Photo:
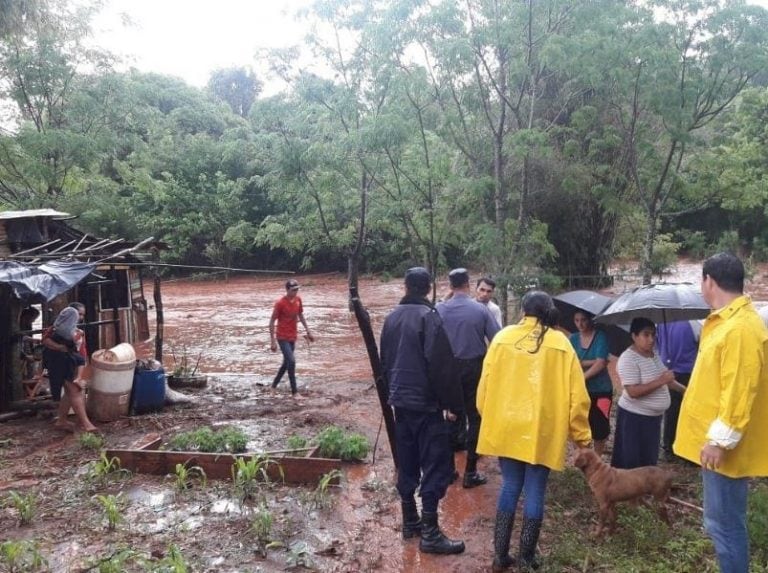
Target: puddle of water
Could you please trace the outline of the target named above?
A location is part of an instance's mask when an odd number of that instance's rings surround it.
[[[145,505],[157,510],[161,509],[168,505],[172,504],[174,500],[174,494],[169,490],[165,490],[157,492],[149,491],[139,486],[130,488],[125,494],[126,498],[132,502]]]
[[[243,514],[243,509],[237,501],[229,499],[222,499],[214,502],[209,511],[214,514]]]

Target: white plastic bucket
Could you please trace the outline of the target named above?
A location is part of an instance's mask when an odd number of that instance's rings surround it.
[[[131,344],[127,343],[122,343],[110,349],[106,350],[100,350],[94,353],[93,359],[103,362],[115,363],[134,362],[136,359],[135,351]]]
[[[98,350],[91,356],[92,377],[89,385],[87,405],[88,415],[98,421],[112,421],[129,414],[130,402],[130,395],[133,384],[135,365],[135,352],[130,344],[124,343],[109,350]]]

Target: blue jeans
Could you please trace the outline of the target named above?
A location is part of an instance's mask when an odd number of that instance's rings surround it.
[[[749,541],[746,523],[748,486],[748,478],[734,479],[712,471],[702,469],[704,508],[704,526],[714,545],[721,573],[747,573],[749,568]]]
[[[544,503],[547,483],[550,470],[547,466],[535,465],[509,458],[499,457],[499,463],[503,480],[496,510],[514,514],[521,493],[524,492],[524,509],[523,513],[525,518],[543,519]]]
[[[297,390],[295,371],[296,363],[294,355],[295,341],[278,340],[278,344],[283,355],[283,361],[279,370],[272,384],[273,389],[277,387],[286,371],[288,372],[289,380],[292,394],[296,394]]]

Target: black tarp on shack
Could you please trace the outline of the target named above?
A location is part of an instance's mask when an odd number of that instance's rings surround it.
[[[59,261],[53,261],[37,266],[33,266],[13,261],[0,261],[0,284],[7,284],[12,290],[16,298],[28,304],[49,302],[57,296],[70,290],[84,279],[92,272],[96,265],[91,263]]]

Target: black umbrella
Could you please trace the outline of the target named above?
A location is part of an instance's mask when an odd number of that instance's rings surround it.
[[[573,319],[575,312],[584,311],[594,316],[596,316],[612,303],[613,299],[607,296],[592,291],[584,290],[574,290],[553,296],[553,301],[560,314],[560,325],[571,332],[576,332],[576,327]]]
[[[699,319],[706,318],[710,312],[710,307],[704,300],[701,294],[693,285],[686,283],[679,284],[661,284],[642,286],[622,295],[596,317],[596,322],[603,324],[625,324],[637,317],[645,317],[656,323]]]
[[[576,290],[560,294],[553,297],[553,301],[560,314],[559,321],[560,325],[571,333],[577,330],[573,319],[575,312],[584,311],[594,316],[598,315],[612,303],[613,299],[602,294],[586,290]],[[597,328],[605,333],[608,339],[610,353],[617,356],[632,343],[628,325],[618,324],[620,325],[597,325]]]

